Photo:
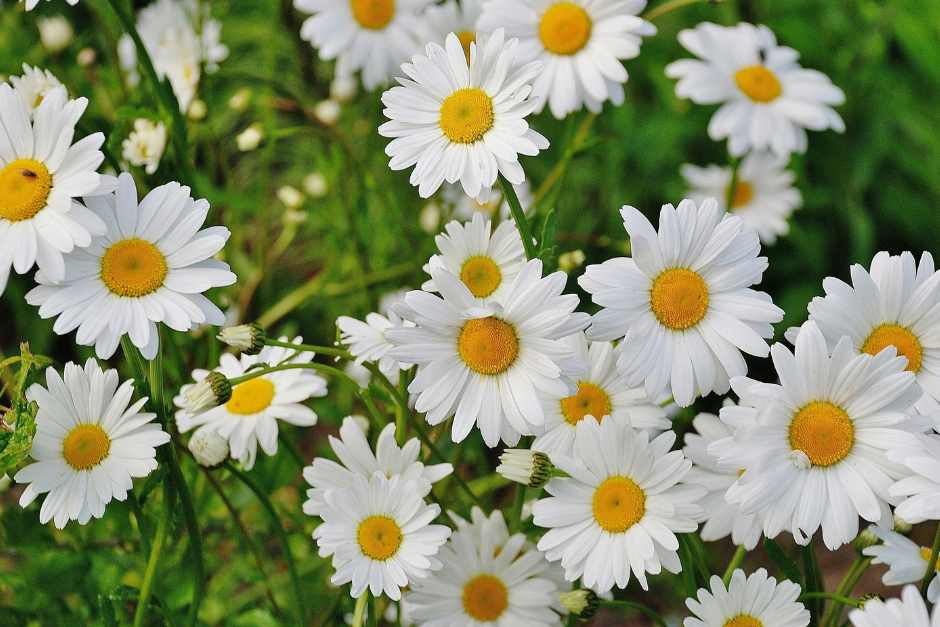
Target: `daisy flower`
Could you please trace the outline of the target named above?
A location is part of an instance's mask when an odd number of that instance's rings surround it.
[[[581,367],[570,375],[576,384],[576,391],[572,394],[549,394],[542,397],[545,424],[532,444],[533,449],[544,452],[550,456],[561,455],[570,457],[575,455],[574,444],[578,424],[588,416],[601,423],[608,418],[631,425],[637,429],[669,429],[671,424],[665,407],[649,399],[643,388],[630,388],[616,372],[616,350],[611,342],[589,342],[583,333],[577,333],[566,339],[576,356],[576,362]]]
[[[704,511],[704,524],[699,534],[704,541],[717,541],[730,535],[734,544],[753,551],[760,539],[763,527],[759,514],[743,514],[737,505],[729,503],[725,497],[726,490],[745,472],[743,468],[721,464],[716,455],[709,451],[709,447],[716,442],[733,438],[733,429],[713,414],[700,413],[693,420],[694,430],[685,434],[683,452],[693,463],[693,467],[686,478],[686,482],[702,486],[708,491],[701,503]],[[749,416],[740,417],[746,422]]]
[[[887,526],[892,519],[889,489],[893,479],[900,478],[903,468],[887,459],[887,450],[910,439],[911,407],[921,393],[913,374],[905,371],[905,362],[888,349],[875,356],[855,353],[848,338],[843,338],[831,353],[817,324],[809,320],[800,330],[794,354],[779,342],[770,351],[781,384],[760,383],[741,376],[732,380],[732,387],[740,399],[740,406],[723,408],[722,415],[745,415],[752,425],[736,430],[733,439],[720,440],[709,448],[722,464],[747,470],[727,491],[726,500],[739,506],[744,514],[762,513],[764,534],[771,538],[788,529],[799,544],[807,544],[820,526],[826,547],[833,550],[853,540],[858,533],[858,517]]]
[[[917,404],[918,413],[933,419],[940,428],[940,312],[940,273],[936,272],[932,255],[926,251],[918,264],[910,252],[894,255],[881,251],[874,256],[869,272],[857,263],[851,267],[851,285],[835,277],[828,277],[823,281],[824,297],[815,297],[808,306],[810,320],[815,320],[831,348],[847,335],[854,349],[872,356],[890,346],[907,359],[907,370],[915,374],[924,394]]]
[[[416,396],[416,411],[425,412],[428,423],[436,425],[453,416],[451,435],[454,442],[462,442],[476,423],[487,445],[493,448],[501,438],[507,445],[514,446],[522,434],[530,434],[544,423],[544,415],[539,398],[540,393],[565,394],[569,388],[562,378],[563,372],[571,368],[572,351],[562,339],[583,329],[589,320],[586,314],[576,313],[578,296],[562,294],[568,277],[559,271],[543,278],[541,261],[533,260],[526,263],[512,282],[502,302],[481,303],[457,277],[443,269],[430,271],[441,296],[422,291],[411,291],[405,298],[402,314],[416,324],[415,328],[390,329],[385,334],[397,347],[390,353],[394,358],[418,365],[417,374],[407,390]]]
[[[380,471],[367,478],[355,474],[348,489],[329,491],[325,496],[326,505],[319,514],[323,521],[313,533],[321,557],[331,557],[336,571],[329,581],[338,586],[351,582],[351,595],[358,599],[368,587],[374,597],[384,594],[396,601],[401,598],[401,588],[414,585],[443,566],[435,556],[452,532],[444,525],[429,524],[441,513],[439,505],[423,503],[418,485],[399,476],[386,478]]]
[[[741,218],[747,226],[757,231],[762,243],[769,245],[775,243],[778,236],[785,236],[789,231],[788,221],[791,215],[802,203],[801,192],[794,186],[795,174],[786,169],[787,159],[768,152],[754,152],[747,155],[740,163],[733,193],[730,211]],[[681,173],[689,189],[687,196],[699,204],[709,198],[716,198],[721,210],[729,210],[726,206],[732,175],[731,168],[714,165],[703,167],[687,164],[681,166]]]
[[[768,264],[766,257],[758,257],[760,247],[757,234],[746,228],[740,217],[722,213],[713,199],[699,204],[684,199],[676,209],[671,205],[662,206],[659,233],[637,209],[625,205],[621,211],[632,248],[632,258],[613,258],[601,264],[588,266],[579,283],[603,309],[595,315],[588,336],[599,341],[625,338],[617,366],[629,386],[645,385],[649,397],[655,398],[668,387],[679,406],[689,406],[698,395],[727,392],[730,377],[746,374],[747,367],[741,352],[761,357],[768,355],[767,339],[773,336],[772,324],[781,321],[784,312],[773,304],[770,296],[749,287],[759,282]]]
[[[405,480],[413,482],[419,496],[423,498],[430,492],[432,485],[453,472],[453,467],[450,463],[426,465],[418,461],[421,445],[417,438],[409,439],[402,448],[395,442],[395,424],[385,425],[377,440],[375,453],[370,447],[363,430],[355,418],[349,416],[344,419],[340,431],[340,437],[329,436],[330,445],[340,464],[323,457],[314,458],[312,465],[303,468],[303,477],[311,487],[307,492],[308,499],[303,505],[303,512],[317,517],[326,505],[325,495],[331,490],[346,490],[352,485],[354,476],[369,478],[377,471],[388,477],[400,476]]]
[[[495,221],[509,219],[511,215],[510,208],[501,191],[497,188],[482,190],[479,196],[472,198],[466,195],[459,184],[444,184],[442,193],[444,201],[453,208],[453,217],[462,220],[470,220],[477,212]],[[524,180],[521,184],[513,185],[514,190],[525,213],[529,214],[534,203],[534,196],[528,181]]]
[[[852,610],[849,614],[849,619],[855,627],[940,627],[940,609],[935,608],[931,619],[923,599],[915,586],[909,585],[902,590],[901,599],[891,599],[886,601],[876,598],[866,601],[863,608]]]
[[[742,569],[735,570],[727,587],[717,575],[710,578],[710,589],[700,588],[696,599],[688,598],[686,604],[695,617],[685,618],[682,627],[806,627],[810,621],[810,612],[798,601],[801,591],[800,586],[788,580],[779,582],[773,577],[769,577],[767,571],[763,567],[747,577]]]
[[[9,76],[9,81],[15,91],[19,95],[29,112],[34,116],[46,95],[56,88],[64,87],[60,81],[48,70],[30,66],[24,63],[22,67],[24,74],[20,76]]]
[[[386,338],[385,333],[390,329],[413,326],[411,322],[403,320],[394,310],[389,310],[386,315],[374,312],[367,315],[364,322],[344,315],[337,318],[336,324],[341,334],[341,342],[349,348],[349,352],[356,358],[355,362],[358,366],[367,361],[375,363],[383,374],[394,384],[398,384],[401,370],[409,370],[413,364],[399,362],[389,354],[395,346]]]
[[[888,452],[889,459],[903,466],[903,478],[890,487],[890,493],[898,502],[895,512],[898,517],[909,523],[914,524],[930,520],[940,520],[940,437],[919,435]]]
[[[402,63],[420,46],[421,14],[432,0],[350,0],[346,1],[326,0],[294,0],[294,6],[297,10],[313,15],[304,21],[299,35],[318,50],[320,58],[326,61],[336,59],[336,75],[345,77],[361,70],[363,84],[369,91],[387,82]]]
[[[206,200],[193,201],[189,188],[174,182],[155,188],[138,203],[137,188],[131,175],[124,173],[119,176],[116,193],[85,199],[89,209],[107,228],[87,248],[74,250],[65,256],[65,277],[59,282],[42,266],[36,276],[37,286],[26,295],[27,302],[38,307],[42,319],[57,317],[53,330],[61,335],[77,329],[76,342],[83,346],[94,346],[99,359],[110,358],[125,333],[148,361],[156,356],[159,342],[157,323],[162,322],[175,331],[186,332],[201,324],[223,325],[225,315],[201,293],[210,289],[233,284],[236,278],[227,264],[213,258],[224,246],[230,235],[228,228],[218,226],[200,230],[208,214],[209,205]]]
[[[425,12],[422,20],[424,28],[423,43],[431,42],[443,44],[450,33],[456,34],[464,50],[465,55],[469,63],[471,44],[478,42],[477,24],[482,12],[481,0],[448,0],[442,4],[429,6]]]
[[[317,423],[317,414],[303,403],[309,399],[327,395],[327,384],[323,378],[310,369],[293,369],[268,373],[233,386],[230,399],[226,403],[195,415],[186,409],[186,394],[194,384],[184,385],[173,402],[181,409],[175,414],[179,430],[184,433],[202,425],[206,425],[228,440],[232,458],[237,460],[247,469],[251,469],[255,462],[258,444],[267,455],[275,455],[278,448],[278,420],[305,428]],[[315,354],[282,347],[266,347],[256,355],[240,355],[222,354],[217,370],[229,380],[246,375],[258,364],[280,365],[287,364],[305,364],[313,361]],[[198,369],[192,372],[193,380],[198,383],[206,379],[210,371]],[[282,336],[280,342],[302,343],[302,337],[291,339]]]
[[[524,534],[517,533],[510,536],[501,512],[495,511],[487,518],[478,507],[473,507],[471,524],[456,518],[457,530],[437,556],[444,566],[435,576],[417,581],[405,598],[411,619],[421,627],[460,627],[524,625],[534,627],[560,626],[559,616],[550,608],[558,592],[555,582],[544,576],[551,566],[541,554],[528,544]]]
[[[515,39],[505,42],[501,28],[487,38],[482,45],[472,44],[469,65],[457,35],[449,34],[444,48],[435,43],[427,44],[426,55],[416,55],[401,67],[408,78],[398,78],[399,85],[383,93],[384,114],[390,119],[379,128],[380,134],[393,139],[386,148],[392,170],[402,170],[414,166],[409,182],[417,187],[422,198],[430,197],[445,180],[450,183],[460,182],[467,195],[476,198],[484,189],[493,188],[500,173],[512,184],[521,184],[525,177],[518,155],[534,156],[548,147],[548,140],[530,128],[525,120],[537,104],[532,98],[530,83],[539,74],[539,63],[516,65],[518,43]]]
[[[83,367],[70,362],[64,368],[64,378],[52,368],[46,370],[46,386],[35,383],[27,390],[26,399],[37,403],[36,432],[30,453],[35,461],[16,473],[15,481],[28,484],[20,498],[19,504],[25,508],[40,495],[47,493],[40,510],[40,522],[44,524],[51,520],[60,530],[72,519],[84,525],[92,518],[102,518],[107,504],[113,499],[125,500],[135,478],[146,476],[158,467],[155,448],[170,441],[170,436],[154,421],[156,414],[140,412],[147,400],[143,398],[132,404],[133,379],[120,384],[116,369],[103,371],[94,359],[89,359]]]
[[[163,122],[157,122],[144,118],[137,118],[134,123],[134,129],[122,143],[122,156],[129,164],[140,167],[144,167],[147,174],[154,174],[158,167],[167,143],[167,130]]]
[[[792,152],[805,152],[807,141],[806,129],[821,131],[830,128],[838,132],[844,132],[844,123],[832,106],[841,105],[845,99],[844,93],[820,72],[803,68],[798,64],[799,53],[791,48],[777,45],[775,36],[768,27],[742,23],[728,27],[706,22],[680,32],[678,42],[700,59],[682,59],[666,67],[667,77],[678,79],[676,94],[699,104],[722,104],[709,123],[708,136],[717,141],[728,139],[729,152],[736,157],[751,151],[769,150],[784,158]]]
[[[921,582],[925,575],[933,548],[920,546],[901,534],[877,527],[871,527],[871,531],[884,543],[863,548],[862,553],[873,558],[872,564],[886,564],[889,570],[882,576],[882,584],[893,586]],[[935,576],[931,581],[927,593],[928,602],[935,603],[940,599],[940,576]],[[940,571],[935,564],[935,570]]]
[[[655,26],[637,16],[646,5],[646,0],[486,0],[478,27],[485,33],[504,26],[508,37],[518,37],[520,44],[520,55],[523,61],[541,60],[543,68],[533,86],[533,97],[537,100],[539,113],[547,103],[554,117],[560,119],[584,107],[595,113],[600,111],[605,100],[620,106],[624,100],[624,85],[629,77],[621,61],[639,56],[642,37],[656,34]]]
[[[103,234],[106,229],[103,220],[78,202],[79,197],[105,192],[112,188],[112,177],[102,177],[97,171],[104,158],[101,148],[105,136],[99,132],[73,143],[75,128],[88,104],[87,99],[69,100],[64,87],[55,87],[46,93],[32,114],[24,99],[33,93],[19,92],[6,83],[0,85],[0,295],[4,291],[12,267],[18,274],[26,274],[36,264],[51,281],[62,281],[66,272],[63,256],[77,248],[88,247],[93,237]]]
[[[692,533],[702,512],[697,502],[706,493],[702,487],[680,484],[691,468],[691,462],[679,451],[671,451],[676,433],[668,431],[650,441],[648,433],[635,430],[624,422],[583,420],[578,424],[575,448],[577,459],[558,457],[554,463],[570,477],[553,479],[544,487],[550,496],[537,501],[533,507],[534,525],[549,529],[537,544],[550,561],[560,561],[568,581],[581,577],[583,585],[599,592],[607,592],[614,586],[626,588],[632,572],[644,590],[648,589],[646,574],[659,574],[663,568],[675,574],[681,571],[676,533]]]
[[[503,222],[493,231],[490,220],[477,213],[466,223],[452,221],[445,226],[445,233],[434,237],[440,254],[433,255],[423,269],[430,275],[432,270],[443,269],[458,277],[476,298],[501,301],[526,262],[526,257],[522,242],[514,223],[509,221]],[[421,285],[424,291],[434,292],[438,291],[432,278]]]

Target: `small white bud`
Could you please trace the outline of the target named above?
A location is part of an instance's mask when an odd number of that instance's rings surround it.
[[[548,456],[541,452],[528,449],[505,449],[500,458],[500,464],[495,471],[507,479],[534,488],[542,487],[551,478],[554,468]]]
[[[292,186],[286,185],[281,187],[277,191],[277,198],[289,209],[297,209],[304,203],[305,198],[302,192]]]
[[[207,114],[207,106],[206,102],[200,99],[196,99],[191,103],[187,113],[189,118],[196,121],[204,119]]]
[[[260,144],[263,138],[262,128],[260,124],[254,123],[237,135],[236,142],[238,149],[243,152],[251,151],[257,148]]]
[[[894,531],[903,534],[907,534],[911,532],[913,525],[909,522],[900,517],[895,514],[893,519],[894,523]]]
[[[320,172],[312,172],[305,177],[303,181],[303,185],[306,192],[313,198],[321,198],[327,194],[328,190],[328,184],[326,179]]]
[[[441,218],[441,212],[439,206],[434,202],[428,202],[421,210],[419,216],[419,223],[421,227],[426,233],[433,234],[437,233]]]
[[[65,49],[71,42],[75,33],[67,19],[60,15],[50,17],[38,19],[37,24],[39,31],[41,44],[51,53],[56,53]]]
[[[203,466],[208,467],[213,467],[222,463],[229,455],[229,448],[228,441],[214,430],[204,427],[199,429],[193,434],[188,443],[188,448],[198,463]]]
[[[352,76],[337,76],[330,85],[330,94],[332,99],[338,102],[343,103],[350,101],[356,95],[358,88],[356,79]]]
[[[559,598],[561,605],[571,614],[580,618],[588,619],[594,616],[599,606],[599,600],[597,594],[590,590],[579,589],[560,593]]]
[[[88,67],[94,64],[97,58],[97,52],[92,48],[86,47],[81,49],[77,55],[76,60],[79,66],[84,67]]]
[[[242,88],[236,92],[233,96],[231,96],[228,102],[228,106],[232,109],[238,111],[244,110],[248,105],[251,98],[251,92],[249,88]]]
[[[259,353],[265,345],[266,335],[263,329],[257,323],[225,327],[220,332],[217,337],[223,343],[245,354],[251,355],[255,355]]]
[[[227,402],[231,399],[232,391],[232,386],[228,379],[221,373],[213,371],[203,380],[193,385],[183,394],[184,400],[183,408],[193,415],[197,415]]]
[[[559,268],[565,272],[570,272],[578,268],[583,265],[586,259],[585,253],[581,250],[577,250],[573,251],[567,252],[559,256],[558,260]]]
[[[314,114],[317,120],[327,126],[332,126],[337,122],[340,116],[341,110],[339,103],[333,100],[324,100],[317,104],[314,109]]]

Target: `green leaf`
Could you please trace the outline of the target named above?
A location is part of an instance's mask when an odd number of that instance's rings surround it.
[[[14,407],[6,415],[3,420],[5,424],[13,426],[13,431],[4,433],[7,437],[0,439],[0,476],[11,472],[17,468],[29,454],[36,430],[35,417],[39,407],[34,403],[28,403],[22,400],[14,401]]]
[[[770,558],[785,577],[790,580],[801,585],[803,581],[797,563],[791,558],[787,554],[773,539],[765,538],[763,545],[766,552]]]

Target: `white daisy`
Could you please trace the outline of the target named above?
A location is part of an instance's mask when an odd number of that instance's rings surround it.
[[[747,226],[755,230],[764,244],[774,244],[778,236],[785,236],[789,231],[788,221],[791,215],[802,203],[801,192],[794,186],[795,174],[786,169],[787,159],[768,152],[754,152],[748,154],[740,163],[732,197],[731,212],[741,217]],[[687,196],[696,202],[703,202],[709,198],[716,198],[720,208],[725,211],[732,174],[731,168],[714,165],[703,167],[687,164],[681,166],[681,173],[689,189]]]
[[[624,422],[583,420],[578,424],[575,444],[576,460],[559,456],[553,461],[570,477],[552,479],[544,489],[552,496],[538,500],[533,507],[534,524],[549,529],[537,545],[550,561],[560,561],[569,582],[581,577],[584,585],[600,592],[627,587],[632,572],[644,590],[648,589],[646,574],[659,574],[663,568],[675,574],[681,571],[676,533],[692,533],[702,512],[697,502],[706,493],[703,488],[680,483],[692,467],[681,451],[670,451],[675,441],[675,432],[667,431],[650,442],[648,432],[635,430]]]
[[[935,607],[931,619],[923,599],[915,586],[909,585],[904,588],[900,599],[891,599],[886,601],[876,598],[866,601],[863,608],[852,610],[849,614],[849,618],[855,627],[940,627],[940,606]]]
[[[317,517],[326,505],[325,495],[331,490],[346,490],[352,485],[354,476],[361,476],[367,479],[377,471],[388,477],[399,476],[404,480],[413,481],[419,496],[423,498],[430,492],[432,485],[453,472],[453,465],[446,463],[427,466],[418,460],[421,447],[419,440],[415,438],[408,440],[402,448],[395,442],[395,424],[388,424],[382,431],[377,439],[375,453],[371,449],[362,428],[352,416],[343,419],[339,438],[329,436],[330,445],[340,464],[323,457],[314,458],[312,465],[303,468],[303,477],[312,487],[306,491],[308,499],[303,505],[303,512]]]
[[[767,571],[763,567],[747,577],[742,569],[735,570],[727,587],[718,576],[711,576],[709,589],[702,588],[698,590],[697,599],[688,598],[686,604],[695,617],[685,618],[682,627],[806,627],[810,621],[810,612],[798,601],[801,591],[800,586],[789,580],[779,582],[773,577],[769,577]]]
[[[479,508],[473,507],[471,524],[457,518],[458,529],[437,556],[444,566],[435,576],[417,581],[406,596],[410,618],[421,627],[507,627],[521,625],[528,627],[561,626],[560,617],[550,608],[558,592],[555,582],[544,576],[551,568],[545,557],[528,544],[525,534],[517,533],[510,536],[501,512],[495,511],[487,518]]]
[[[932,419],[940,428],[940,313],[940,272],[936,272],[932,255],[924,252],[918,265],[910,252],[895,256],[881,250],[872,260],[870,272],[857,263],[850,268],[852,285],[833,277],[828,277],[822,282],[826,297],[815,297],[808,306],[809,318],[817,323],[831,349],[846,335],[856,351],[873,355],[890,346],[907,359],[907,369],[915,375],[924,393],[917,405],[918,412]]]
[[[43,525],[51,519],[60,530],[72,519],[84,525],[92,518],[102,518],[107,504],[113,499],[125,500],[134,478],[146,476],[158,467],[155,448],[168,442],[171,437],[154,421],[156,414],[140,412],[147,400],[143,398],[132,404],[133,379],[120,385],[117,370],[103,371],[94,359],[89,359],[83,367],[70,362],[64,368],[64,379],[52,367],[46,370],[46,387],[34,383],[26,393],[27,399],[38,404],[35,435],[30,453],[35,462],[21,469],[15,476],[15,481],[28,484],[20,498],[20,506],[26,507],[42,494],[47,493],[40,510],[40,521]]]
[[[581,367],[570,375],[577,387],[574,394],[547,394],[542,396],[545,424],[532,444],[533,449],[545,452],[550,456],[561,455],[569,457],[575,456],[574,443],[578,423],[588,416],[599,422],[609,418],[628,424],[637,429],[669,429],[671,425],[665,406],[649,399],[643,388],[630,388],[616,372],[616,360],[617,350],[611,342],[589,342],[583,333],[577,333],[566,339],[576,356],[576,362]]]
[[[760,539],[763,527],[759,514],[744,514],[737,505],[729,503],[725,497],[726,490],[742,475],[745,469],[720,463],[716,455],[709,451],[709,447],[716,442],[733,437],[733,430],[713,414],[701,413],[694,418],[693,423],[695,431],[686,433],[684,440],[684,452],[694,465],[686,478],[687,482],[704,487],[708,492],[702,502],[705,523],[700,531],[701,538],[706,541],[720,540],[730,535],[734,544],[753,551]],[[746,422],[751,416],[733,416]]]
[[[322,60],[337,60],[336,75],[345,77],[361,70],[363,84],[369,91],[387,82],[402,63],[421,46],[421,14],[432,0],[294,0],[294,8],[313,15],[304,21],[299,35],[318,50]]]
[[[104,141],[103,133],[94,133],[72,144],[76,126],[88,103],[87,99],[69,100],[64,87],[57,87],[46,93],[37,109],[31,114],[22,94],[5,84],[0,84],[0,295],[5,290],[11,268],[23,275],[37,265],[50,280],[60,281],[66,276],[63,255],[90,244],[93,237],[105,233],[105,225],[100,218],[80,204],[77,198],[113,190],[113,178],[100,176],[97,171],[104,158],[100,148]]]
[[[481,0],[448,0],[442,4],[428,6],[423,16],[422,22],[424,29],[422,36],[423,43],[435,42],[442,45],[450,33],[456,34],[464,50],[466,58],[470,60],[470,44],[478,41],[477,25],[482,12]]]
[[[922,547],[899,533],[878,527],[870,527],[871,531],[884,543],[863,548],[863,554],[872,557],[872,564],[886,564],[889,570],[882,576],[882,583],[889,586],[894,586],[912,583],[920,583],[924,578],[932,552],[931,547]],[[935,576],[931,581],[927,593],[928,602],[935,603],[940,599],[940,576]]]
[[[134,129],[122,143],[122,156],[129,164],[144,168],[147,174],[154,174],[158,167],[167,143],[167,129],[163,123],[143,118],[139,118],[134,121]]]
[[[684,199],[677,208],[667,204],[661,209],[659,233],[636,208],[625,206],[621,211],[632,248],[632,258],[613,258],[599,265],[590,265],[578,282],[603,309],[595,315],[588,336],[602,341],[626,337],[617,365],[629,386],[644,384],[650,397],[655,398],[668,387],[679,406],[689,406],[698,395],[727,392],[730,377],[746,374],[747,367],[741,352],[765,358],[770,350],[765,339],[773,336],[772,324],[781,321],[783,314],[767,294],[749,288],[760,281],[768,260],[758,256],[760,249],[757,234],[746,228],[740,217],[722,213],[713,199],[699,204]]]
[[[25,7],[28,12],[35,8],[38,4],[40,0],[23,0],[25,3]],[[79,0],[66,0],[69,5],[74,6],[78,4]]]
[[[426,55],[414,55],[411,62],[402,65],[402,70],[409,78],[397,78],[399,85],[383,93],[384,113],[390,119],[378,129],[380,134],[393,139],[386,148],[392,170],[402,170],[414,166],[410,181],[424,198],[431,196],[445,180],[450,183],[460,182],[465,192],[474,199],[485,189],[494,187],[499,173],[513,184],[521,184],[525,177],[518,155],[534,156],[548,147],[548,140],[530,128],[525,119],[537,105],[531,95],[530,84],[541,68],[538,63],[516,66],[517,40],[504,41],[503,30],[497,30],[482,45],[472,44],[469,66],[457,35],[448,35],[444,49],[436,43],[427,44]]]
[[[713,141],[728,139],[728,148],[733,156],[741,156],[750,151],[770,150],[783,157],[793,152],[805,152],[807,141],[806,129],[821,131],[830,128],[838,132],[844,132],[844,122],[832,107],[844,103],[844,93],[821,72],[802,68],[798,63],[799,53],[791,48],[777,45],[775,35],[766,27],[743,23],[728,27],[706,22],[680,32],[678,41],[699,59],[678,60],[665,68],[667,76],[678,79],[676,94],[699,104],[722,104],[709,123],[708,132]]]
[[[341,342],[349,347],[349,352],[356,358],[355,363],[359,365],[366,361],[375,363],[383,374],[394,384],[398,384],[401,370],[409,370],[413,364],[400,362],[389,354],[395,345],[386,338],[385,333],[390,329],[413,326],[411,322],[404,320],[392,310],[388,310],[387,316],[374,312],[367,315],[364,322],[347,316],[340,316],[335,322],[341,333]]]
[[[20,97],[29,112],[34,116],[46,95],[56,88],[64,87],[60,81],[48,70],[30,66],[24,63],[22,67],[24,74],[20,76],[9,76],[9,81],[13,88]]]
[[[639,56],[642,37],[656,34],[655,26],[637,16],[646,5],[646,0],[486,0],[478,27],[485,33],[505,26],[507,36],[519,38],[521,59],[525,61],[540,60],[544,66],[533,86],[533,96],[538,102],[538,112],[548,105],[554,117],[560,119],[584,107],[598,113],[606,100],[620,106],[624,100],[624,86],[629,76],[621,61]]]
[[[278,420],[298,426],[307,427],[317,423],[317,414],[303,403],[309,399],[327,395],[327,384],[323,378],[310,369],[291,369],[266,374],[233,386],[231,397],[226,403],[195,415],[185,409],[177,410],[176,419],[179,430],[184,433],[205,424],[228,440],[232,457],[249,469],[254,466],[258,445],[268,455],[275,455],[278,448]],[[258,364],[278,365],[311,363],[315,357],[314,353],[279,347],[265,347],[259,354],[234,356],[226,353],[221,356],[217,370],[230,380],[247,374]],[[185,407],[186,394],[194,385],[183,385],[174,401],[178,408]],[[205,370],[194,370],[192,375],[195,382],[203,381],[210,373]],[[283,338],[279,341],[300,344],[303,338]]]
[[[509,205],[499,188],[483,189],[478,197],[472,198],[466,195],[461,185],[457,184],[444,184],[442,194],[444,201],[453,208],[453,217],[462,220],[470,220],[477,212],[493,220],[506,220],[510,218],[511,214]],[[528,216],[533,208],[534,198],[529,182],[525,180],[520,184],[512,185],[524,211]]]
[[[904,371],[905,362],[888,349],[875,356],[855,354],[849,339],[844,337],[830,354],[823,336],[815,322],[809,321],[800,329],[794,354],[780,342],[772,346],[771,353],[780,384],[760,383],[741,376],[732,380],[732,387],[740,399],[740,406],[722,408],[722,416],[748,416],[752,426],[736,429],[733,439],[719,440],[710,449],[722,464],[747,470],[727,491],[726,500],[739,506],[745,514],[761,513],[765,535],[771,538],[788,529],[800,544],[806,544],[821,526],[824,544],[833,550],[857,537],[858,517],[887,526],[893,517],[888,503],[891,481],[900,477],[902,468],[888,459],[885,451],[909,439],[911,407],[921,393],[912,373]]]
[[[502,302],[480,303],[460,279],[443,269],[431,270],[432,277],[441,296],[414,290],[406,296],[402,314],[416,324],[415,328],[389,329],[385,334],[397,347],[390,353],[394,358],[418,365],[417,374],[408,389],[416,398],[416,411],[426,412],[426,420],[434,426],[453,416],[451,435],[454,442],[462,441],[476,423],[489,447],[495,446],[500,438],[511,447],[517,443],[521,434],[530,434],[545,422],[539,394],[566,394],[569,387],[562,378],[563,370],[571,369],[573,355],[569,345],[560,340],[583,329],[589,320],[586,314],[576,313],[578,296],[562,294],[568,277],[560,272],[541,278],[542,264],[538,259],[527,263],[513,281]]]
[[[521,238],[513,222],[503,222],[493,232],[490,220],[476,213],[469,222],[463,224],[455,220],[445,226],[445,232],[434,237],[440,254],[433,255],[423,269],[430,275],[432,270],[443,269],[458,277],[476,298],[503,301],[507,291],[526,262],[526,257]],[[438,291],[431,278],[422,285],[423,290],[431,292]]]
[[[889,459],[903,466],[903,477],[890,488],[890,493],[898,502],[895,512],[898,517],[909,523],[914,524],[930,520],[940,520],[940,437],[919,435],[889,451]]]
[[[442,567],[441,562],[434,557],[452,532],[447,526],[430,524],[441,512],[439,505],[423,503],[417,483],[395,476],[387,479],[380,471],[368,479],[356,474],[347,490],[331,490],[325,495],[326,505],[319,514],[323,522],[313,533],[321,557],[333,556],[333,566],[336,570],[330,580],[335,586],[351,582],[351,595],[357,599],[368,587],[374,597],[385,594],[393,600],[401,599],[401,588],[414,585]]]
[[[209,204],[205,199],[193,201],[189,188],[174,182],[155,188],[139,202],[134,178],[124,172],[119,178],[116,193],[85,199],[89,209],[106,224],[106,231],[84,249],[76,249],[67,255],[64,280],[57,282],[43,267],[36,275],[37,286],[26,295],[27,302],[38,307],[43,319],[59,316],[53,328],[60,336],[77,329],[76,342],[83,346],[94,346],[99,359],[110,358],[125,333],[148,361],[156,356],[159,342],[157,323],[162,322],[175,331],[186,332],[201,324],[223,325],[225,315],[201,293],[215,287],[230,285],[237,279],[225,263],[212,258],[223,248],[230,235],[228,228],[218,226],[200,230],[208,214]]]

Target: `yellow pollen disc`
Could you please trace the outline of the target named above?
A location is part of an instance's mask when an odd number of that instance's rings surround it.
[[[732,208],[738,208],[746,205],[750,203],[754,196],[753,186],[749,183],[745,181],[738,181],[735,186],[732,197]]]
[[[259,377],[234,386],[230,400],[226,404],[226,409],[233,414],[242,415],[252,415],[257,414],[270,406],[275,394],[275,386],[267,379]]]
[[[854,444],[854,424],[845,411],[839,407],[827,401],[815,401],[806,405],[795,414],[789,426],[789,441],[792,449],[801,451],[807,456],[814,466],[828,467],[841,461],[849,454]]]
[[[484,256],[472,256],[465,261],[461,269],[460,278],[474,296],[481,298],[491,295],[499,286],[502,280],[502,274],[498,266],[492,258]]]
[[[141,297],[157,291],[163,284],[168,272],[168,268],[165,257],[159,249],[150,242],[137,238],[131,238],[117,242],[107,249],[101,260],[101,278],[111,292],[120,296],[131,297]]]
[[[688,329],[698,324],[705,316],[708,310],[709,298],[708,288],[703,278],[696,272],[683,268],[673,268],[664,271],[654,280],[651,291],[651,309],[660,323],[670,329],[678,331]]]
[[[560,404],[562,414],[567,422],[573,426],[578,424],[585,416],[591,415],[599,422],[611,413],[612,407],[610,397],[601,387],[586,381],[580,381],[575,395],[561,399]]]
[[[932,548],[925,547],[921,547],[920,552],[921,557],[924,561],[929,562],[932,555]],[[940,573],[940,559],[939,557],[935,565],[935,571]]]
[[[72,428],[63,442],[63,456],[68,465],[77,470],[89,470],[95,467],[108,456],[111,441],[106,432],[98,424],[82,424]]]
[[[510,324],[495,317],[468,320],[463,326],[458,337],[458,351],[461,358],[468,367],[479,374],[496,375],[506,371],[514,362],[518,355],[519,347],[515,330]]]
[[[456,34],[464,50],[466,58],[469,64],[471,56],[471,44],[475,42],[475,31],[463,31]]]
[[[872,355],[876,355],[888,346],[895,346],[898,356],[905,356],[908,361],[907,370],[916,373],[920,370],[922,365],[923,351],[920,341],[908,328],[895,324],[882,324],[874,329],[862,345],[861,351]]]
[[[773,72],[762,65],[751,65],[737,71],[734,76],[738,88],[753,101],[764,103],[771,102],[780,96],[782,92],[781,84]]]
[[[622,476],[611,476],[599,485],[595,491],[592,501],[592,508],[594,517],[600,527],[611,533],[621,533],[626,531],[642,519],[645,513],[645,494],[642,490],[632,479]]]
[[[462,590],[462,602],[465,612],[476,621],[485,622],[496,621],[508,607],[508,590],[506,586],[501,580],[494,576],[486,574],[481,574],[468,581]]]
[[[730,619],[724,623],[723,627],[763,627],[763,622],[748,614],[740,614]]]
[[[365,519],[359,524],[357,532],[357,541],[363,554],[374,560],[384,561],[394,556],[402,544],[403,537],[401,529],[393,519],[387,516],[374,515]]]
[[[52,187],[52,178],[45,165],[38,161],[30,159],[18,159],[8,164],[0,170],[0,218],[13,222],[30,219],[46,207],[48,197]]]
[[[463,88],[454,92],[443,101],[440,111],[440,127],[449,140],[455,143],[470,144],[480,140],[492,128],[494,121],[494,112],[492,98],[480,88]]]
[[[562,55],[573,55],[580,51],[587,43],[592,31],[592,22],[590,17],[582,7],[572,2],[558,2],[550,7],[542,16],[539,27],[539,35],[545,49],[555,54]]]
[[[392,20],[395,13],[395,0],[350,0],[350,4],[353,17],[359,25],[366,29],[375,30],[383,30]]]

